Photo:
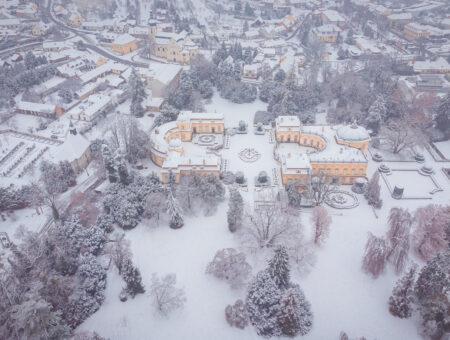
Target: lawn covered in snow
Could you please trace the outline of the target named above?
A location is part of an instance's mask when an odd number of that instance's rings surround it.
[[[151,228],[145,220],[134,229],[124,233],[130,242],[134,261],[141,272],[145,287],[150,287],[152,273],[156,273],[160,276],[176,272],[178,287],[184,287],[187,299],[184,308],[165,318],[156,313],[148,292],[126,302],[120,302],[118,296],[125,283],[114,268],[109,271],[105,302],[100,309],[80,326],[79,330],[93,330],[110,339],[217,339],[259,339],[253,327],[249,326],[244,330],[232,328],[225,321],[224,308],[239,298],[245,299],[246,289],[233,290],[225,283],[204,272],[217,250],[229,247],[240,248],[240,240],[228,231],[226,217],[227,199],[213,216],[205,217],[201,213],[196,217],[186,217],[184,228],[172,231],[166,224]],[[322,247],[315,247],[315,264],[310,273],[302,278],[292,267],[292,281],[299,283],[312,306],[314,321],[312,331],[303,339],[337,339],[342,330],[354,338],[364,336],[368,339],[388,340],[395,339],[420,339],[414,318],[405,320],[393,317],[388,310],[388,300],[395,282],[398,278],[389,267],[381,277],[375,280],[361,271],[361,264],[367,237],[369,231],[378,236],[385,234],[387,229],[386,221],[390,208],[396,206],[409,208],[410,212],[429,203],[448,204],[448,198],[445,194],[449,189],[448,182],[439,171],[435,176],[446,191],[434,194],[431,200],[393,200],[384,181],[380,180],[383,207],[375,213],[361,195],[357,195],[360,203],[356,209],[338,210],[327,207],[333,219],[329,238]],[[215,95],[210,104],[206,105],[206,111],[224,113],[227,127],[236,126],[241,119],[249,125],[249,134],[231,137],[230,149],[222,150],[223,159],[229,159],[229,171],[244,171],[249,183],[248,193],[242,192],[244,199],[251,203],[253,188],[253,177],[261,170],[266,170],[270,176],[271,167],[276,164],[272,157],[274,144],[270,144],[268,135],[258,136],[253,134],[252,122],[255,111],[266,109],[266,104],[259,101],[249,104],[233,104]],[[238,152],[247,147],[256,149],[262,157],[254,163],[246,163],[239,159]],[[270,253],[263,256],[248,256],[254,275],[263,267]],[[311,235],[310,209],[304,209],[300,215],[305,235]],[[370,161],[368,172],[369,179],[380,164]],[[408,186],[416,186],[417,178],[408,179]],[[420,169],[421,164],[410,163],[408,167]],[[433,164],[430,154],[425,153],[426,161]],[[344,186],[343,190],[350,190],[350,186]],[[423,265],[418,259],[413,260]]]

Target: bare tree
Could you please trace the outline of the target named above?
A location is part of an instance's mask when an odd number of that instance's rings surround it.
[[[313,174],[310,178],[310,186],[309,190],[317,206],[323,203],[328,193],[334,189],[332,182],[332,178],[324,173],[324,172],[320,170],[318,174]]]
[[[245,254],[237,251],[233,248],[226,248],[216,252],[214,259],[208,264],[206,271],[207,274],[212,274],[216,277],[227,281],[231,286],[231,288],[240,288],[246,283],[251,273],[251,267],[247,262]]]
[[[422,131],[418,129],[413,126],[408,118],[397,118],[399,119],[392,120],[386,125],[381,128],[380,134],[391,151],[391,152],[395,154],[399,153],[404,150],[412,148],[417,145],[422,145],[426,141],[426,137]]]
[[[132,255],[130,248],[130,242],[126,239],[125,238],[125,234],[122,234],[113,244],[109,249],[108,252],[113,262],[119,271],[120,275],[122,271],[122,263],[123,265],[125,259],[131,259]]]
[[[325,239],[329,236],[329,227],[332,221],[325,207],[318,206],[313,209],[311,220],[314,226],[314,242],[316,245],[320,245],[324,243]]]
[[[34,203],[37,207],[42,205],[50,207],[52,211],[52,215],[55,221],[60,219],[60,212],[57,206],[57,202],[56,200],[58,192],[51,186],[39,185],[36,183],[31,183],[33,195],[32,196],[33,205]]]
[[[161,218],[161,217],[166,215],[167,208],[166,195],[161,191],[156,191],[158,192],[153,192],[149,194],[145,204],[144,211],[144,217],[153,221],[158,224]]]
[[[396,273],[400,274],[404,269],[408,259],[408,254],[410,246],[410,231],[412,220],[412,218],[408,210],[400,208],[391,208],[389,216],[389,229],[387,233],[387,240],[388,248],[387,259],[393,263]]]
[[[438,252],[446,246],[448,242],[447,238],[450,232],[450,206],[429,205],[418,209],[417,209],[414,216],[414,231],[412,237],[413,248],[418,255],[425,261],[429,260],[435,256]]]
[[[176,281],[176,274],[169,274],[165,276],[161,279],[156,276],[156,274],[153,274],[152,281],[150,289],[150,293],[153,298],[154,305],[159,312],[165,316],[166,316],[172,311],[183,307],[185,300],[186,302],[185,294],[183,290],[175,287]]]
[[[302,230],[299,217],[293,215],[291,211],[285,210],[278,204],[262,208],[258,208],[253,210],[247,207],[244,217],[244,224],[240,231],[244,244],[250,248],[256,250],[264,248],[270,248],[279,245],[284,245],[289,248],[294,246],[302,235]]]
[[[363,259],[363,270],[368,273],[370,273],[375,279],[384,271],[386,264],[387,253],[387,249],[386,242],[384,238],[377,237],[369,232],[368,240],[366,244],[365,253]]]
[[[305,242],[304,243],[302,239],[300,242],[297,242],[296,246],[289,249],[289,255],[292,262],[293,266],[301,277],[305,277],[309,274],[313,267],[316,261],[316,256],[314,244],[309,242]]]

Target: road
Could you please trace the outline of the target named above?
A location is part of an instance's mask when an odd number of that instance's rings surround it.
[[[43,17],[47,17],[49,19],[58,26],[63,29],[68,30],[72,32],[76,35],[83,39],[85,43],[86,48],[87,48],[105,57],[110,59],[130,66],[137,67],[148,67],[148,64],[123,59],[116,56],[93,44],[90,38],[85,36],[85,33],[79,30],[69,26],[54,18],[51,12],[52,1],[49,0],[47,6],[43,8],[42,15]]]

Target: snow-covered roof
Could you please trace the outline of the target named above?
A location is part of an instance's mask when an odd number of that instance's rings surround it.
[[[344,22],[345,20],[337,11],[331,10],[326,10],[322,12],[325,17],[330,21],[333,22]]]
[[[311,164],[308,155],[303,153],[289,153],[281,157],[282,169],[283,174],[308,174],[311,168]]]
[[[51,104],[38,103],[22,101],[20,101],[16,104],[16,108],[19,110],[29,111],[45,113],[54,113],[56,109],[56,106]]]
[[[444,58],[440,57],[433,61],[429,60],[421,61],[415,61],[413,65],[414,71],[419,72],[423,71],[424,70],[448,70],[450,69],[450,65]]]
[[[412,19],[412,14],[410,13],[396,13],[388,16],[388,19],[393,20],[408,20]]]
[[[16,25],[20,25],[20,20],[18,19],[13,18],[9,18],[7,19],[0,19],[0,26],[7,26]]]
[[[292,131],[299,130],[301,125],[300,121],[298,116],[280,116],[276,118],[276,127],[277,131]]]
[[[211,155],[191,156],[185,156],[173,151],[174,152],[170,152],[168,158],[164,162],[162,166],[162,172],[166,173],[170,170],[174,173],[178,173],[182,171],[196,170],[200,170],[219,171],[220,169],[221,158],[215,155]]]
[[[80,134],[74,135],[69,133],[65,139],[64,143],[55,148],[51,148],[51,153],[56,160],[61,161],[67,161],[71,162],[80,158],[90,146],[89,141]]]
[[[181,65],[169,64],[151,63],[148,69],[151,76],[154,80],[157,80],[162,83],[166,85],[170,84],[182,69]]]
[[[359,142],[366,141],[370,140],[370,136],[365,128],[354,123],[350,125],[343,126],[337,129],[337,138],[343,140],[343,141],[354,142]]]
[[[120,45],[125,45],[130,43],[137,40],[136,39],[136,38],[127,33],[123,34],[122,34],[117,37],[116,38],[113,42],[113,44]]]

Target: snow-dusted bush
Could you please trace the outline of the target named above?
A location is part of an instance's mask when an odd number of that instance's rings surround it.
[[[217,251],[213,260],[207,265],[206,273],[214,275],[216,278],[227,281],[231,287],[235,289],[244,286],[248,279],[251,273],[251,267],[247,262],[245,254],[232,248],[228,248]]]
[[[242,329],[244,329],[248,324],[248,316],[247,311],[245,305],[243,301],[239,299],[233,304],[235,305],[228,305],[225,310],[225,316],[228,323],[231,327],[236,327]]]
[[[397,317],[402,318],[408,318],[412,315],[414,299],[414,287],[417,268],[416,266],[412,266],[401,279],[397,281],[395,286],[389,299],[389,310],[391,314]]]

